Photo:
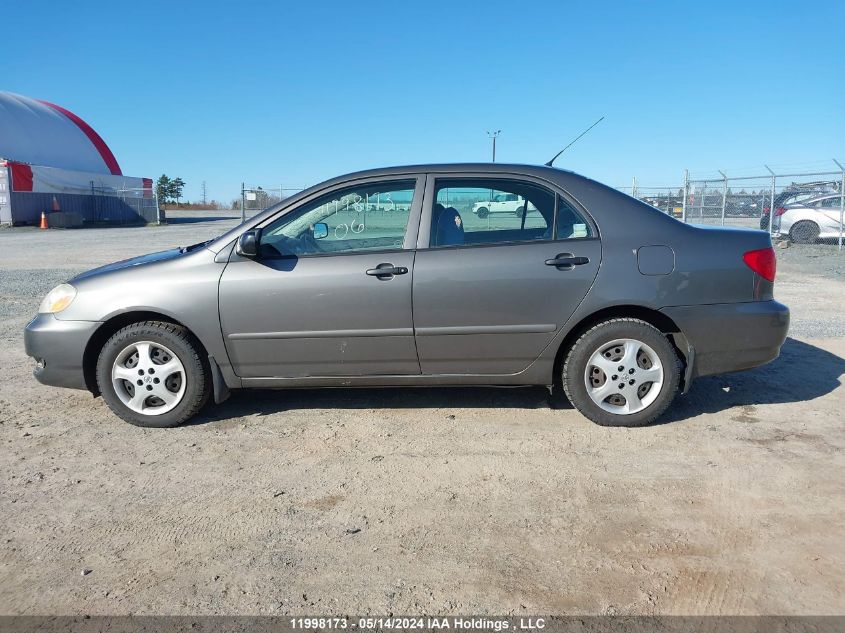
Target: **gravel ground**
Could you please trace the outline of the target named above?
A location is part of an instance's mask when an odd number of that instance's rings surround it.
[[[82,269],[148,251],[199,241],[237,223],[226,214],[210,214],[166,227],[42,232],[31,229],[0,230],[0,468],[0,614],[466,613],[831,614],[845,612],[845,495],[842,410],[845,405],[845,289],[841,258],[822,246],[781,249],[776,294],[793,309],[792,333],[779,360],[754,371],[699,380],[657,426],[643,429],[604,429],[586,421],[559,395],[540,389],[378,389],[237,393],[224,405],[208,409],[195,424],[172,430],[144,430],[122,423],[89,394],[38,386],[22,347],[22,329],[47,289]]]
[[[829,242],[810,245],[806,244],[793,244],[787,248],[779,248],[777,253],[779,265],[788,270],[816,276],[820,276],[845,282],[845,245],[840,251],[836,242]]]

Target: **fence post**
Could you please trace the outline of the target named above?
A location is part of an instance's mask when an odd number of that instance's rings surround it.
[[[766,165],[764,165],[771,175],[770,207],[769,220],[769,224],[768,229],[770,236],[773,231],[773,220],[775,213],[774,203],[775,197],[776,180],[776,176],[774,172]]]
[[[156,205],[157,217],[157,224],[160,225],[162,224],[161,219],[161,209],[159,205],[159,199],[157,190],[154,187],[154,196]]]
[[[708,182],[705,180],[703,183],[699,207],[699,222],[703,224],[704,223],[704,219],[703,215],[706,201],[707,189]]]
[[[724,226],[725,222],[726,198],[727,196],[728,180],[726,175],[723,171],[719,170],[719,172],[723,177],[723,196],[721,210],[721,225]]]
[[[637,198],[637,181],[636,177],[632,177],[632,197]]]
[[[843,167],[842,175],[840,183],[840,209],[838,245],[838,250],[842,251],[843,241],[843,221],[845,214],[845,167]]]
[[[689,174],[688,169],[685,169],[684,176],[683,194],[682,207],[682,220],[685,224],[687,221],[687,202],[688,196],[689,178]]]
[[[245,184],[246,183],[242,182],[241,195],[241,219],[242,223],[246,221],[245,208]]]
[[[843,221],[845,213],[845,167],[838,160],[834,158],[833,161],[842,171],[840,183],[840,211],[839,226],[838,249],[841,252],[843,244]]]

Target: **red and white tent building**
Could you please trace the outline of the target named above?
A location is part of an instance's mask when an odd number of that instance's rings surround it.
[[[144,218],[136,211],[146,205],[131,204],[131,198],[152,198],[152,179],[124,176],[116,158],[101,136],[79,116],[58,105],[7,92],[0,92],[0,223],[26,224],[39,222],[41,212],[50,210],[54,196],[63,210],[79,212],[85,221],[149,221],[155,218]]]

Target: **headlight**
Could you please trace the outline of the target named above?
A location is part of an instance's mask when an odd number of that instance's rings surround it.
[[[69,306],[74,299],[77,293],[76,289],[69,284],[61,284],[50,291],[43,300],[40,305],[38,311],[40,313],[54,314],[60,312]]]

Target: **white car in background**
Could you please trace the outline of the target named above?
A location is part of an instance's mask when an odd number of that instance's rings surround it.
[[[472,208],[472,213],[483,219],[487,217],[491,214],[504,213],[512,214],[521,217],[525,213],[526,205],[526,201],[522,197],[515,194],[504,193],[496,195],[490,200],[480,201],[475,203]],[[535,211],[536,209],[529,202],[528,211]]]
[[[840,216],[842,199],[840,193],[832,193],[812,198],[798,203],[787,205],[779,220],[779,229],[778,233],[782,236],[788,236],[790,241],[797,243],[813,243],[820,239],[838,238],[840,231]]]

